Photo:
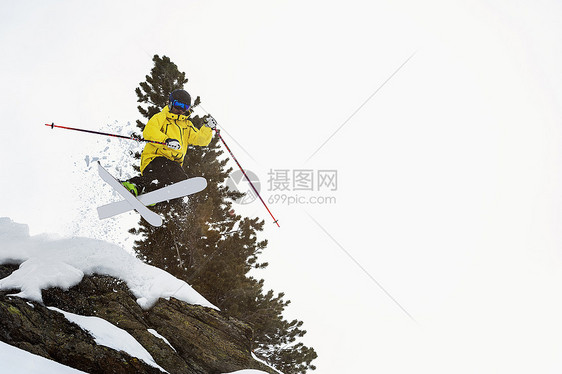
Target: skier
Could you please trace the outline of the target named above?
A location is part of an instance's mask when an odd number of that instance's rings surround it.
[[[136,196],[189,178],[182,167],[189,145],[206,146],[212,141],[212,129],[210,124],[206,122],[204,126],[198,130],[188,118],[188,111],[191,105],[191,98],[188,92],[182,89],[171,92],[167,106],[150,118],[143,131],[143,137],[146,139],[165,143],[165,145],[147,143],[142,153],[140,167],[141,175],[126,181],[121,182],[128,190]]]

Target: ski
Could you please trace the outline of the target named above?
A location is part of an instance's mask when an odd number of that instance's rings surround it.
[[[195,177],[182,181],[178,182],[168,186],[137,196],[138,200],[145,205],[149,205],[159,203],[165,201],[183,197],[199,192],[205,189],[207,185],[206,179],[202,177]],[[97,208],[99,219],[105,219],[127,212],[133,209],[127,200],[122,200],[104,205]]]
[[[101,178],[107,183],[117,192],[130,204],[131,208],[135,210],[150,224],[154,226],[161,226],[163,222],[161,217],[157,214],[149,209],[131,193],[101,165],[101,164],[98,160],[98,171]]]

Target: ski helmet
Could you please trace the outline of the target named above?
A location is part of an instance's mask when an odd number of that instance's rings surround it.
[[[169,103],[168,105],[170,110],[175,106],[176,106],[184,110],[188,110],[191,105],[191,98],[188,92],[182,89],[178,89],[171,92],[169,98]]]

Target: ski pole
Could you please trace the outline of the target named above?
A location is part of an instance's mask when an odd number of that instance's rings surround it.
[[[230,154],[233,159],[236,163],[255,193],[259,198],[270,215],[273,218],[275,225],[276,223],[279,228],[280,226],[277,219],[275,219],[275,218],[265,202],[246,173],[224,140],[220,133],[220,130],[216,128],[216,122],[213,117],[209,118],[213,118],[214,126],[215,124],[214,129],[219,138],[222,142]]]
[[[51,127],[52,129],[57,128],[58,128],[77,131],[94,134],[114,137],[118,138],[145,142],[165,145],[166,143],[162,142],[154,141],[136,137],[130,136],[126,136],[115,134],[101,132],[90,130],[76,128],[56,125],[53,123],[44,125]]]

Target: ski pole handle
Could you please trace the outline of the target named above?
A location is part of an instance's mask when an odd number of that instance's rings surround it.
[[[108,136],[124,139],[133,140],[137,141],[165,145],[167,143],[163,142],[154,141],[136,137],[130,136],[126,136],[115,134],[107,133],[96,131],[76,128],[56,125],[53,123],[44,125],[51,127],[51,129],[58,128],[77,131],[93,134]]]

